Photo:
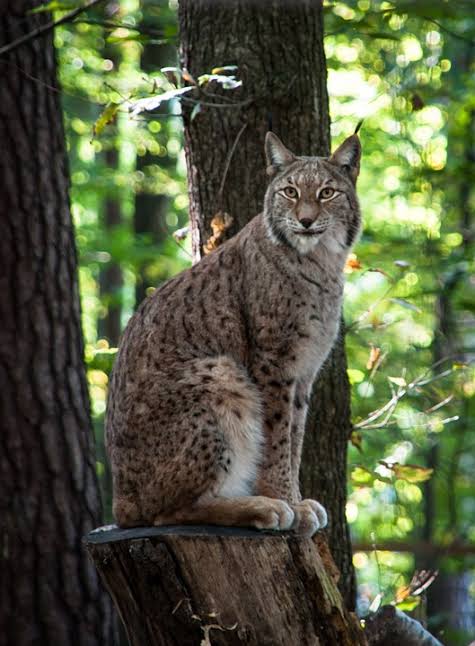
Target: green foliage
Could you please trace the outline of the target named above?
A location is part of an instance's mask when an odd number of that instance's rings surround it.
[[[350,447],[350,489],[348,516],[355,539],[378,546],[394,538],[409,543],[425,535],[430,522],[433,542],[446,545],[454,541],[473,542],[474,486],[473,471],[475,373],[469,361],[473,350],[473,271],[472,214],[475,201],[473,156],[474,102],[474,58],[475,22],[464,3],[395,2],[366,1],[328,4],[326,44],[334,138],[350,134],[359,119],[364,118],[362,130],[363,160],[359,187],[366,228],[349,267],[346,298],[347,342],[356,429]],[[376,579],[371,559],[357,553],[355,562],[368,607],[380,592],[388,601],[400,583],[399,576],[383,584]],[[429,486],[437,503],[429,520],[423,507]],[[465,569],[475,566],[472,558],[446,560]],[[412,563],[398,574],[409,576]]]
[[[414,554],[383,549],[386,542],[397,540],[410,544],[424,536],[429,524],[433,527],[431,540],[440,545],[475,543],[475,458],[475,372],[470,362],[474,349],[475,284],[473,247],[475,92],[474,58],[475,26],[472,2],[350,0],[325,4],[326,47],[334,145],[353,132],[360,118],[363,158],[359,189],[365,224],[364,233],[348,263],[346,298],[347,346],[355,428],[350,441],[348,518],[355,542],[374,545],[374,552],[356,551],[354,559],[360,583],[360,609],[392,601],[406,610],[421,598],[405,592],[414,569]],[[213,83],[236,87],[235,67],[217,67],[195,79],[176,66],[176,14],[165,2],[121,1],[118,13],[110,16],[98,7],[81,20],[56,31],[72,177],[72,200],[81,265],[81,293],[89,379],[99,450],[103,450],[102,423],[109,374],[115,351],[97,329],[114,305],[120,304],[123,325],[135,308],[135,284],[141,279],[148,291],[190,263],[189,243],[171,233],[187,224],[187,204],[179,100],[192,100],[194,118]],[[135,200],[141,195],[167,198],[168,210],[147,232],[135,233]],[[115,264],[122,269],[123,286],[112,294],[101,294],[99,284],[105,270]],[[105,224],[106,204],[113,199],[121,204],[121,222],[113,228]],[[439,566],[447,571],[474,568],[473,558],[448,557]],[[437,502],[429,519],[423,503],[429,487]],[[100,476],[106,475],[104,455],[98,454]],[[451,644],[467,643],[456,636]]]

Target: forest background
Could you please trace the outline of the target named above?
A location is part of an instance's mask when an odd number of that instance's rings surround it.
[[[439,569],[435,590],[443,601],[429,618],[429,628],[451,644],[466,644],[475,633],[475,375],[472,362],[475,349],[475,279],[473,275],[475,122],[475,17],[473,2],[446,2],[361,0],[325,3],[325,42],[334,148],[364,118],[361,134],[363,158],[359,192],[365,226],[363,234],[348,263],[345,304],[346,338],[354,428],[350,446],[347,516],[351,528],[358,585],[358,609],[363,613],[390,601],[409,611],[424,598],[410,582],[417,568]],[[120,334],[137,304],[161,283],[191,263],[191,242],[187,233],[187,192],[180,112],[181,90],[189,80],[178,66],[177,6],[173,0],[123,0],[102,4],[55,31],[72,181],[71,200],[80,260],[80,282],[87,369],[97,446],[97,471],[101,482],[106,521],[111,520],[110,478],[104,451],[103,425],[108,379]],[[240,72],[227,61],[216,61],[216,70],[204,70],[200,82],[211,92],[214,84],[224,85],[231,97]],[[58,19],[78,3],[57,1],[46,3]],[[207,102],[196,102],[193,117],[198,120]]]

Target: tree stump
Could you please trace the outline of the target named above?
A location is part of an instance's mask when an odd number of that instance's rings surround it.
[[[287,533],[260,532],[249,529],[197,526],[186,526],[121,529],[111,526],[92,531],[87,537],[88,550],[121,615],[131,646],[280,646],[355,646],[367,644],[357,618],[346,610],[335,582],[335,568],[323,539],[302,539]]]

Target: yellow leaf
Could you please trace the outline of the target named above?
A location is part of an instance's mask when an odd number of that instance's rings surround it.
[[[415,483],[427,481],[432,475],[433,469],[416,465],[406,464],[408,465],[403,465],[396,463],[391,466],[396,478],[404,480],[411,483]]]
[[[113,121],[119,109],[120,105],[115,103],[109,102],[99,117],[96,121],[94,125],[93,132],[93,136],[99,135],[104,129],[107,125]]]
[[[395,599],[396,604],[401,602],[409,596],[411,591],[411,587],[408,585],[404,585],[406,586],[401,586],[396,590]]]

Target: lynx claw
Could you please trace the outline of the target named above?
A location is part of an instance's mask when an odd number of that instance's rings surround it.
[[[298,535],[306,537],[312,537],[318,530],[323,528],[327,525],[328,519],[326,511],[322,505],[316,501],[309,499],[307,499],[293,506],[295,517],[292,529]]]

